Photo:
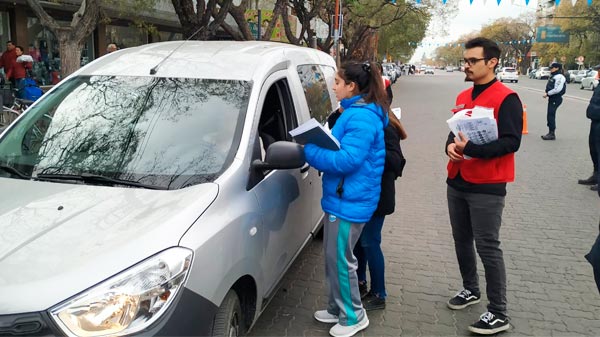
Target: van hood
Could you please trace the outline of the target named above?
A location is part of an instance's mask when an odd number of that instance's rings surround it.
[[[0,315],[45,310],[168,247],[176,246],[185,232],[215,199],[218,193],[218,185],[212,183],[198,185],[179,190],[169,191],[56,183],[0,178]]]

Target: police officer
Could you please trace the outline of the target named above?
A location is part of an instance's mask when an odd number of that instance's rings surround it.
[[[540,137],[544,140],[555,140],[555,132],[556,124],[555,122],[556,112],[558,108],[562,103],[562,97],[566,91],[566,79],[562,72],[562,64],[554,62],[550,66],[551,74],[548,80],[543,98],[548,98],[547,117],[547,125],[549,129],[549,133]]]

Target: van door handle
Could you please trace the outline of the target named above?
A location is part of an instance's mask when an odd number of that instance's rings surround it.
[[[307,172],[310,168],[310,165],[306,164],[305,166],[301,168],[300,172],[303,173]]]

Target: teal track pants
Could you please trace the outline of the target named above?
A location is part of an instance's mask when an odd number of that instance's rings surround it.
[[[326,213],[324,228],[324,241],[326,277],[329,287],[329,294],[327,311],[331,314],[338,315],[340,325],[348,326],[356,324],[363,319],[364,313],[361,301],[356,271],[358,267],[357,259],[353,254],[353,249],[359,238],[365,223],[353,223],[332,215]]]

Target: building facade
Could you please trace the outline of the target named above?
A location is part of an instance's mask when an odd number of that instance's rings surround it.
[[[126,1],[113,2],[119,5],[103,5],[103,11],[107,18],[100,23],[88,38],[81,55],[81,61],[82,65],[106,53],[106,48],[109,43],[114,43],[120,48],[132,47],[152,42],[178,40],[182,38],[179,20],[170,0],[158,0],[153,8],[137,14],[139,20],[151,25],[154,29],[138,28],[131,19],[125,19],[132,16],[127,14]],[[40,85],[56,84],[60,79],[60,57],[57,39],[52,32],[42,25],[25,0],[0,0],[0,45],[5,46],[7,41],[13,41],[16,45],[23,46],[25,54],[31,55],[34,60],[33,75]],[[63,0],[59,2],[41,1],[42,5],[48,14],[56,20],[65,23],[71,22],[73,14],[79,9],[82,0]]]

